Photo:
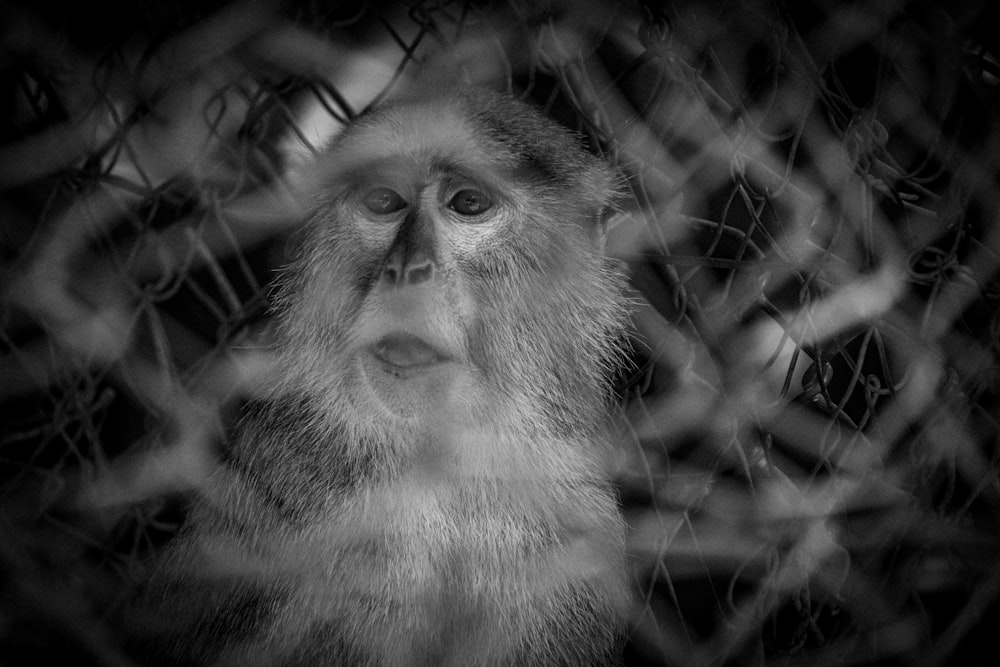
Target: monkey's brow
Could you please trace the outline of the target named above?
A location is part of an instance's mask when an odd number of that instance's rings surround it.
[[[397,158],[384,158],[374,160],[360,161],[349,168],[353,180],[369,181],[376,179],[395,181],[405,181],[413,176],[415,164],[408,161],[402,161]]]
[[[442,176],[458,181],[471,181],[485,186],[496,187],[509,184],[516,179],[516,171],[502,164],[485,162],[463,162],[441,157],[431,159],[430,165],[431,175]]]

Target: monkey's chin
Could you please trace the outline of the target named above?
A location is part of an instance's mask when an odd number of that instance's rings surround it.
[[[362,375],[381,407],[397,417],[413,418],[434,415],[451,394],[459,374],[459,366],[454,359],[420,338],[404,333],[392,333],[381,338],[361,352],[359,360]]]

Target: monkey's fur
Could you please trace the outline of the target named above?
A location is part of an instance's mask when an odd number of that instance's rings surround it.
[[[281,279],[275,305],[279,315],[278,370],[262,401],[245,414],[228,460],[212,481],[133,612],[150,659],[197,664],[577,665],[614,663],[626,596],[622,520],[601,469],[609,404],[609,376],[619,362],[625,312],[623,279],[602,253],[601,216],[616,196],[614,172],[580,147],[575,137],[522,102],[477,89],[384,106],[358,118],[334,143],[318,164],[316,207],[297,257]]]

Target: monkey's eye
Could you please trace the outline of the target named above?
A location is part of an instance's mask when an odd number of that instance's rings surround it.
[[[382,187],[377,187],[370,190],[364,195],[363,202],[364,206],[373,213],[380,214],[388,214],[401,210],[407,206],[407,202],[396,192],[390,188]]]
[[[493,204],[492,200],[484,193],[478,190],[472,189],[463,189],[454,195],[448,204],[449,208],[464,216],[475,216],[489,209]]]

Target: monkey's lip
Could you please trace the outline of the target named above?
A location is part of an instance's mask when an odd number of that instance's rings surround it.
[[[370,351],[378,359],[384,363],[397,368],[406,369],[415,369],[432,366],[447,362],[450,359],[424,340],[411,334],[400,332],[396,332],[382,337],[371,346]]]

